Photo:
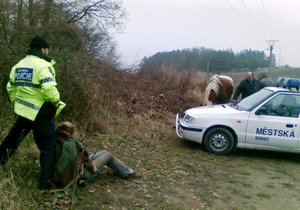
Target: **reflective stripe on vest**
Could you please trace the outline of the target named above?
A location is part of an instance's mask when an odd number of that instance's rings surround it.
[[[23,86],[37,88],[41,88],[41,85],[39,84],[35,84],[27,82],[11,82],[9,83],[13,86]]]
[[[53,78],[46,78],[39,81],[43,84],[44,83],[45,83],[53,81],[55,81],[55,79]]]
[[[15,101],[26,106],[38,111],[40,110],[40,107],[33,104],[29,102],[23,100],[19,98],[16,98]]]
[[[41,88],[41,84],[43,84],[44,83],[55,81],[55,79],[53,78],[46,78],[39,81],[42,83],[40,84],[35,84],[28,82],[11,82],[9,83],[13,86],[22,86],[37,88]]]

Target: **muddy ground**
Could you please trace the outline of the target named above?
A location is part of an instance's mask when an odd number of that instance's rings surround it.
[[[201,145],[177,138],[174,127],[174,115],[154,116],[156,120],[146,116],[136,116],[131,121],[121,122],[111,134],[100,134],[92,136],[81,136],[80,139],[91,152],[100,149],[111,151],[114,155],[136,170],[140,177],[132,180],[123,180],[114,176],[111,170],[107,168],[93,180],[85,186],[77,187],[76,191],[57,194],[42,194],[37,188],[37,178],[39,174],[38,151],[31,137],[27,138],[18,151],[8,164],[0,169],[2,197],[0,204],[4,210],[7,206],[19,209],[67,209],[150,209],[251,209],[264,210],[299,209],[300,203],[300,162],[299,155],[295,154],[248,150],[238,150],[227,156],[218,156],[205,152]]]
[[[75,209],[260,209],[300,209],[300,163],[299,155],[293,154],[248,150],[238,150],[227,156],[218,156],[207,153],[199,144],[182,140],[176,137],[173,125],[173,116],[169,115],[167,119],[155,124],[150,123],[151,119],[140,122],[139,129],[148,132],[142,133],[135,129],[133,124],[128,124],[127,133],[122,136],[115,136],[101,135],[89,139],[86,143],[92,148],[101,147],[111,151],[135,169],[141,177],[133,180],[122,180],[115,177],[109,169],[105,169],[99,176],[85,187],[78,188],[75,194],[72,198]],[[52,197],[47,197],[45,201],[50,205],[64,208],[68,206],[69,202],[64,203],[58,197],[54,202]]]

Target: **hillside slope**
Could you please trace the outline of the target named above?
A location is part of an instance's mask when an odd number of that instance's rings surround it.
[[[260,151],[238,150],[228,156],[215,156],[204,151],[201,145],[195,143],[184,141],[176,137],[174,126],[175,113],[184,109],[201,103],[202,91],[206,82],[205,78],[196,74],[175,75],[171,72],[164,72],[159,75],[146,76],[140,75],[129,75],[125,77],[119,77],[119,84],[127,94],[121,96],[118,90],[116,98],[111,98],[114,110],[109,115],[109,104],[107,105],[106,118],[100,125],[106,128],[102,130],[81,130],[80,140],[91,152],[100,149],[105,149],[111,152],[137,171],[141,177],[133,180],[122,180],[115,177],[110,169],[105,169],[100,175],[84,187],[78,187],[75,192],[67,192],[63,194],[42,194],[37,189],[37,179],[39,171],[39,158],[38,151],[31,136],[27,137],[9,163],[0,168],[0,205],[2,209],[151,209],[297,209],[300,204],[299,196],[300,188],[300,168],[298,155]],[[3,138],[8,130],[13,119],[9,103],[4,102],[0,111],[1,121],[0,137]],[[59,118],[59,122],[65,119]]]

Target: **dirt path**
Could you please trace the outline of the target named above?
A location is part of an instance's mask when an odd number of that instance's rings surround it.
[[[205,206],[209,209],[299,209],[300,203],[299,195],[300,189],[300,173],[299,155],[280,153],[275,153],[262,151],[240,150],[229,156],[217,156],[211,155],[205,152],[194,143],[186,142],[179,142],[175,140],[178,147],[177,155],[180,151],[180,159],[176,158],[177,162],[181,162],[183,169],[187,174],[183,176],[184,178],[177,180],[177,186],[182,186],[181,195],[184,191],[189,198],[189,193],[193,192],[193,197],[197,199]],[[184,199],[181,199],[181,204],[188,209],[195,208],[192,206],[188,206]]]
[[[100,206],[113,209],[187,209],[260,209],[299,209],[300,203],[300,166],[299,155],[261,151],[245,150],[239,150],[228,156],[216,156],[205,152],[199,144],[186,141],[176,138],[174,130],[171,125],[162,123],[156,128],[148,124],[149,133],[131,138],[123,136],[113,145],[107,141],[106,146],[125,159],[129,164],[134,166],[142,177],[128,182],[111,178],[109,171],[101,177],[101,182],[97,181],[92,184],[92,188],[99,193],[99,199],[92,199],[96,202],[93,206]]]
[[[84,143],[90,152],[96,149],[106,149],[135,169],[142,177],[132,180],[123,180],[115,177],[110,169],[105,169],[101,174],[85,187],[78,187],[75,194],[63,195],[59,197],[52,195],[46,195],[40,196],[40,191],[32,191],[38,170],[37,165],[32,164],[32,158],[22,160],[22,157],[33,157],[39,152],[24,148],[19,151],[25,155],[15,155],[11,164],[17,165],[26,171],[19,174],[14,172],[17,181],[18,193],[22,206],[38,207],[32,209],[68,209],[72,202],[72,209],[114,209],[118,210],[141,209],[165,209],[169,210],[196,209],[230,209],[280,210],[284,209],[295,210],[300,208],[300,162],[299,155],[261,151],[245,150],[239,150],[228,156],[218,156],[205,152],[199,144],[182,140],[176,137],[173,125],[174,116],[163,116],[154,122],[151,118],[143,118],[139,121],[127,121],[125,126],[121,123],[117,133],[107,134],[102,134],[92,137],[84,137]],[[31,148],[35,148],[34,143]]]

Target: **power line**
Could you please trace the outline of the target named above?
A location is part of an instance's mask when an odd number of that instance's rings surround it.
[[[245,18],[237,11],[229,1],[230,0],[225,0],[228,5],[236,14],[242,22],[247,29],[249,28],[249,24],[245,23],[247,22]],[[260,28],[258,23],[256,22],[254,17],[249,10],[247,6],[244,2],[243,0],[242,1],[242,3],[245,8],[246,9],[248,14],[254,21],[254,25],[257,27],[259,31],[262,31],[261,28]],[[263,37],[261,33],[257,33],[261,36],[262,39]],[[251,24],[251,28],[252,26],[254,30],[253,24]]]
[[[264,0],[260,0],[261,3],[265,14],[266,14],[267,20],[269,24],[273,34],[276,35],[274,29],[273,25],[272,24],[271,20],[266,7],[263,1]]]
[[[259,27],[259,25],[256,20],[252,13],[251,13],[249,9],[243,0],[241,0],[242,4],[246,10],[248,14],[253,21],[256,27],[261,31],[263,30]]]
[[[242,17],[236,10],[228,0],[225,0],[226,2],[233,11],[238,15],[240,19],[244,19]]]

